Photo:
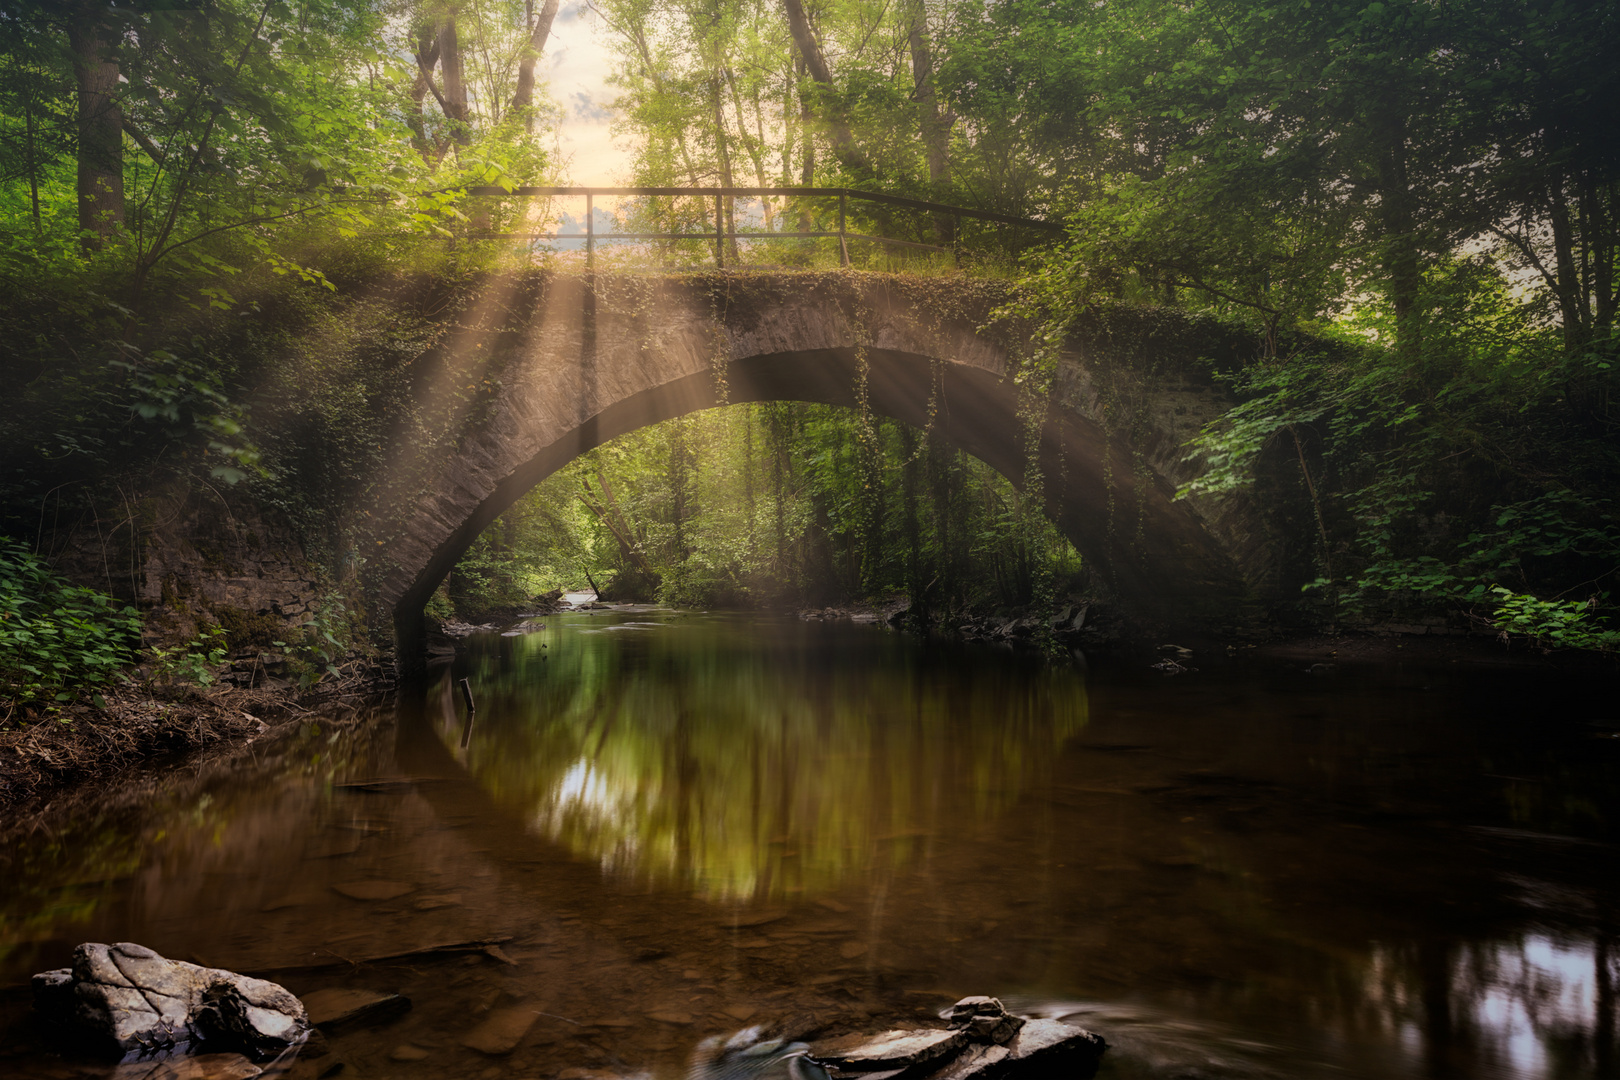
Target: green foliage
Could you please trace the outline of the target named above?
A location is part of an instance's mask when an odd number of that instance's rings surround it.
[[[1488,262],[1469,260],[1440,265],[1426,275],[1417,310],[1408,317],[1420,344],[1402,352],[1372,345],[1299,353],[1247,367],[1230,378],[1243,400],[1192,443],[1207,470],[1179,493],[1183,496],[1224,496],[1282,469],[1309,477],[1324,535],[1314,580],[1307,586],[1356,616],[1396,606],[1446,607],[1471,613],[1511,633],[1523,632],[1564,646],[1599,647],[1601,635],[1576,622],[1557,633],[1559,619],[1596,618],[1601,601],[1583,606],[1560,598],[1571,592],[1591,594],[1620,567],[1620,512],[1610,495],[1620,470],[1620,448],[1610,434],[1592,432],[1570,390],[1584,380],[1608,378],[1589,350],[1571,356],[1539,316],[1540,304],[1515,297]],[[1345,321],[1341,331],[1366,336],[1390,327],[1376,309]]]
[[[226,645],[227,631],[221,626],[205,625],[191,641],[170,646],[153,646],[148,649],[154,663],[152,682],[187,682],[206,687],[212,685],[215,680],[215,671],[224,660],[228,650]]]
[[[18,705],[72,700],[82,688],[107,685],[135,660],[143,623],[138,612],[97,591],[70,584],[17,541],[0,536],[0,694],[8,714]]]
[[[1498,599],[1493,615],[1493,625],[1505,635],[1516,634],[1561,647],[1610,651],[1620,646],[1620,631],[1604,629],[1602,625],[1606,620],[1593,615],[1602,597],[1596,595],[1585,601],[1544,600],[1497,586],[1490,590]]]
[[[332,293],[364,274],[457,264],[442,241],[475,227],[501,227],[505,216],[478,221],[465,210],[464,185],[547,180],[546,138],[528,124],[553,114],[546,101],[510,110],[515,55],[529,40],[523,5],[482,5],[460,17],[461,47],[484,61],[470,67],[472,112],[454,121],[411,97],[420,75],[408,56],[420,24],[451,16],[435,5],[314,0],[296,5],[227,0],[207,5],[84,5],[47,0],[9,9],[0,23],[0,329],[9,346],[0,357],[0,376],[18,392],[0,417],[0,505],[18,529],[20,508],[53,492],[68,513],[107,515],[127,494],[184,478],[198,489],[242,482],[316,533],[330,507],[351,495],[324,475],[375,453],[374,424],[344,431],[355,410],[337,386],[344,372],[313,380],[312,348],[276,355],[315,306],[299,292]],[[72,35],[98,39],[117,79],[109,106],[126,131],[104,169],[122,183],[102,185],[110,218],[84,234],[76,174],[85,161]],[[274,425],[299,408],[322,415],[318,440]],[[283,387],[273,357],[304,369]],[[309,459],[322,450],[332,464],[316,470]]]
[[[1038,502],[982,463],[938,444],[926,433],[836,407],[780,403],[714,409],[629,434],[585,455],[536,488],[481,536],[451,575],[447,594],[468,618],[557,587],[600,586],[605,596],[699,607],[841,602],[905,593],[937,612],[970,607],[1012,607],[1044,602],[1055,588],[1075,586],[1079,559],[1040,511]]]
[[[338,663],[349,652],[353,642],[353,631],[346,600],[341,593],[330,593],[317,604],[309,622],[304,625],[298,638],[291,642],[273,642],[278,647],[284,648],[291,660],[301,689],[308,689],[327,677],[339,677],[341,673]]]

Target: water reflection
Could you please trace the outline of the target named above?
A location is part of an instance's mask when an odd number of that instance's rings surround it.
[[[314,722],[286,742],[52,819],[51,829],[0,847],[0,989],[0,1077],[81,1076],[28,1043],[26,975],[62,963],[77,940],[137,940],[171,956],[276,976],[298,994],[338,986],[405,993],[416,1008],[390,1025],[338,1034],[315,1070],[412,1080],[452,1076],[679,1075],[699,1039],[754,1023],[864,1028],[930,1014],[965,993],[995,993],[1027,1012],[1076,1018],[1109,1038],[1108,1077],[1606,1080],[1615,1075],[1615,995],[1620,869],[1620,745],[1583,722],[1612,707],[1612,686],[1563,687],[1524,678],[1389,671],[1327,679],[1259,667],[1173,679],[1095,665],[1086,679],[977,649],[928,649],[873,629],[640,613],[551,618],[541,635],[474,640],[463,662],[481,707],[464,753],[453,683],[341,732]],[[494,1059],[464,1042],[470,1028],[514,1016],[524,1024],[510,1053]]]
[[[543,632],[481,642],[469,665],[480,706],[463,761],[485,788],[536,828],[620,877],[678,885],[715,900],[761,899],[826,892],[857,871],[910,859],[943,830],[970,829],[1005,812],[1031,785],[1049,776],[1058,750],[1087,723],[1084,679],[1074,671],[1016,663],[1003,656],[937,655],[898,635],[782,620],[750,621],[637,614],[553,617]],[[451,746],[462,737],[448,671],[439,687],[441,734]]]

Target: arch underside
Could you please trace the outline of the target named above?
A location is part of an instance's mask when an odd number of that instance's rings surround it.
[[[1158,476],[1141,477],[1128,447],[1110,439],[1094,421],[1055,406],[1042,431],[1041,459],[1048,515],[1126,606],[1136,614],[1160,623],[1202,622],[1231,612],[1246,594],[1241,574],[1186,503],[1174,501],[1171,485]],[[928,426],[930,397],[939,395],[933,430],[951,445],[985,462],[1017,485],[1022,485],[1027,465],[1023,421],[1018,414],[1017,392],[1010,380],[978,367],[887,349],[832,348],[751,356],[726,365],[727,404],[792,400],[855,408],[858,367],[862,353],[867,363],[868,402],[872,412],[921,428]],[[714,373],[701,370],[613,401],[514,467],[436,547],[397,598],[383,597],[392,607],[402,658],[421,633],[423,606],[475,539],[519,498],[575,458],[622,434],[717,405]]]

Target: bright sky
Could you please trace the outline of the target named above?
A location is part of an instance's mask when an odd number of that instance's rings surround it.
[[[607,30],[583,0],[568,0],[558,10],[542,62],[549,80],[551,97],[566,111],[558,132],[559,151],[565,164],[561,182],[579,185],[615,186],[629,184],[632,153],[627,145],[616,145],[610,129],[614,114],[609,106],[617,92],[605,82],[615,60],[606,43]]]

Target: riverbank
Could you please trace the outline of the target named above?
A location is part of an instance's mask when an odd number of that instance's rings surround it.
[[[82,789],[99,789],[130,769],[177,764],[209,751],[233,752],[261,738],[273,737],[317,714],[328,716],[350,713],[394,689],[392,671],[379,665],[357,661],[347,665],[341,676],[302,690],[286,686],[243,688],[222,684],[151,687],[132,685],[103,691],[100,706],[86,702],[71,703],[22,725],[0,730],[0,809],[24,812],[42,810],[55,799],[70,796]]]
[[[943,636],[992,647],[1037,651],[1043,647],[1042,622],[1057,647],[1055,656],[1073,658],[1076,652],[1123,668],[1146,667],[1171,676],[1242,663],[1265,662],[1323,670],[1336,666],[1457,665],[1498,670],[1585,673],[1620,673],[1620,655],[1589,650],[1552,648],[1527,637],[1513,637],[1489,631],[1417,633],[1377,628],[1329,634],[1314,632],[1245,632],[1228,636],[1172,631],[1132,622],[1107,604],[1075,598],[1059,605],[1044,618],[1025,611],[991,613],[969,612],[923,626],[904,596],[878,601],[796,611],[804,621],[849,621],[859,624],[883,624],[903,632]]]
[[[302,691],[287,685],[252,688],[214,686],[124,687],[104,693],[102,707],[78,702],[19,727],[0,730],[0,808],[25,814],[43,811],[57,801],[106,788],[127,773],[193,761],[198,755],[232,753],[259,740],[275,737],[315,717],[336,720],[395,689],[392,669],[371,661],[352,660],[341,677]],[[1504,640],[1484,634],[1457,636],[1391,634],[1281,635],[1255,642],[1183,636],[1128,638],[1107,611],[1070,602],[1046,620],[1061,653],[1060,662],[1080,662],[1171,677],[1194,677],[1239,666],[1276,665],[1327,674],[1341,667],[1369,670],[1393,666],[1583,674],[1617,673],[1620,657],[1576,650],[1546,650],[1525,639]],[[976,616],[935,632],[990,648],[1037,649],[1034,618]],[[917,633],[907,600],[896,596],[879,602],[794,611],[806,621],[846,621]],[[452,656],[458,640],[471,632],[505,630],[505,624],[469,625],[450,623],[433,639],[440,657]],[[554,604],[552,611],[614,609],[575,594],[578,606]]]

